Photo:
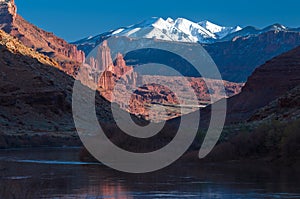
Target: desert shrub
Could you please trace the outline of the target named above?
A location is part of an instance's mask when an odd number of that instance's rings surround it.
[[[283,124],[278,121],[272,121],[270,125],[269,124],[269,128],[266,132],[265,146],[268,152],[273,152],[277,153],[279,152],[281,147],[280,146],[281,140],[283,136],[283,132],[285,127],[285,124]]]
[[[253,157],[259,157],[288,158],[300,158],[300,120],[294,122],[284,123],[275,120],[271,122],[263,124],[253,130],[244,129],[236,135],[227,141],[218,145],[212,152],[210,156],[211,159],[231,159],[241,159]]]
[[[237,159],[238,156],[236,148],[232,143],[228,142],[225,143],[217,145],[207,157],[207,160],[214,161],[223,161]]]

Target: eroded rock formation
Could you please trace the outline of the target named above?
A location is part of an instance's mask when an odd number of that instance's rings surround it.
[[[97,56],[95,61],[95,65],[94,68],[99,71],[112,71],[113,69],[113,63],[111,55],[110,48],[108,46],[107,41],[104,41],[98,48],[97,52]]]
[[[241,91],[243,84],[234,83],[216,80],[206,80],[213,85],[213,89],[208,89],[203,78],[188,78],[187,81],[185,77],[163,76],[154,76],[140,75],[134,71],[133,67],[127,65],[122,54],[118,52],[112,64],[111,52],[106,40],[97,48],[95,57],[91,57],[87,59],[87,72],[81,71],[84,73],[89,75],[83,79],[91,79],[97,86],[103,97],[110,101],[118,104],[125,110],[133,114],[138,115],[146,119],[152,118],[157,121],[170,119],[193,111],[199,108],[207,105],[211,103],[211,91],[219,100],[225,96],[230,97],[237,94]],[[196,97],[199,101],[196,105],[188,104],[195,95],[191,95],[191,88],[193,93],[196,93]],[[178,96],[184,97],[185,101],[179,101]],[[186,107],[184,112],[180,111],[182,105]],[[225,86],[225,94],[221,88]],[[158,108],[153,108],[154,105]]]

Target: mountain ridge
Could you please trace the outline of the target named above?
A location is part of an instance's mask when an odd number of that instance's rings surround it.
[[[150,38],[171,41],[186,42],[208,44],[217,42],[222,41],[228,41],[233,39],[238,36],[239,37],[261,34],[272,30],[283,31],[300,32],[299,28],[289,28],[277,23],[271,25],[264,28],[257,28],[253,26],[247,26],[243,28],[237,25],[232,27],[222,26],[213,23],[207,20],[196,22],[183,18],[179,18],[175,19],[170,18],[164,19],[160,17],[153,17],[138,23],[129,26],[125,26],[105,32],[95,36],[90,36],[71,43],[78,45],[97,43],[97,40],[102,37],[103,38],[107,38],[113,36],[126,36],[134,38]],[[252,31],[247,32],[248,29],[252,29]]]
[[[17,38],[26,46],[53,59],[57,62],[63,67],[64,71],[70,75],[75,75],[76,71],[81,65],[85,58],[85,55],[83,51],[78,50],[76,46],[68,43],[64,40],[56,36],[52,33],[43,30],[32,24],[21,17],[17,12],[17,7],[14,0],[0,0],[0,29],[13,36]]]

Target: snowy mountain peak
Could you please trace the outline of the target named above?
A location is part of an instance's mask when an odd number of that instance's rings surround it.
[[[173,22],[174,24],[174,19],[170,18],[169,16],[166,20],[167,22],[172,24]]]
[[[199,22],[198,24],[204,28],[208,30],[212,33],[216,35],[219,39],[221,39],[232,33],[242,30],[243,29],[239,26],[231,27],[226,27],[218,25],[206,20]]]
[[[153,17],[136,24],[123,28],[121,28],[108,32],[106,36],[108,37],[113,35],[116,36],[125,36],[135,38],[150,38],[163,40],[183,42],[188,42],[211,43],[216,40],[221,38],[220,36],[224,37],[227,34],[234,32],[234,30],[238,31],[239,29],[230,28],[218,26],[210,22],[206,21],[206,25],[197,23],[184,18],[179,18],[175,19],[169,18],[165,19],[158,17]]]
[[[162,29],[171,25],[170,24],[167,20],[165,20],[162,18],[157,18],[157,20],[153,23],[151,25],[156,28]]]
[[[277,23],[278,24],[274,24],[265,28],[265,30],[274,30],[283,31],[288,29],[288,28],[282,25]]]
[[[198,24],[204,28],[208,30],[212,33],[216,33],[222,31],[225,27],[220,26],[213,23],[209,21],[205,20],[198,23]]]
[[[86,43],[92,45],[104,39],[108,38],[112,36],[124,36],[132,38],[146,38],[170,41],[182,42],[199,43],[205,44],[212,43],[220,41],[228,41],[234,38],[260,34],[270,31],[300,31],[300,29],[291,29],[284,26],[280,24],[275,24],[267,27],[263,29],[259,29],[254,27],[248,27],[242,28],[239,26],[230,27],[218,25],[207,20],[203,21],[197,23],[187,19],[183,18],[179,18],[175,19],[169,18],[165,19],[158,17],[153,17],[139,23],[126,27],[119,28],[99,35],[95,37],[83,39],[74,44],[81,44]]]
[[[200,41],[204,39],[216,39],[216,36],[212,33],[206,29],[202,27],[198,24],[189,20],[183,18],[179,18],[175,20],[174,26],[181,31],[186,34],[191,36],[192,37],[196,40]]]

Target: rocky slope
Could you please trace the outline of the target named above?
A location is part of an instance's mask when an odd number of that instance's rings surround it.
[[[279,165],[290,166],[300,162],[300,147],[299,143],[300,139],[300,113],[299,109],[300,99],[300,77],[300,47],[298,47],[269,61],[255,70],[248,80],[241,93],[228,99],[228,104],[226,124],[218,143],[211,153],[202,161],[221,161],[236,160],[257,162],[258,160],[271,163],[273,165]],[[210,106],[201,111],[202,117],[201,127],[205,129],[210,117]],[[193,147],[199,148],[200,144],[195,141]],[[196,157],[198,152],[191,152],[190,155]],[[175,118],[174,123],[179,122]],[[201,137],[206,135],[201,133]]]
[[[267,105],[272,101],[278,98],[283,95],[290,90],[300,85],[300,47],[298,47],[273,59],[267,62],[263,65],[255,70],[253,74],[249,78],[246,84],[243,88],[241,93],[235,96],[228,100],[228,111],[227,122],[241,122],[247,120],[252,115],[259,109]]]
[[[273,101],[264,107],[260,109],[254,114],[251,117],[248,121],[249,122],[255,122],[264,123],[276,120],[279,121],[286,122],[293,121],[299,119],[300,119],[300,84],[299,86],[284,94],[284,95]]]
[[[274,58],[258,68],[255,71],[249,78],[246,84],[242,89],[241,93],[232,97],[227,100],[227,110],[225,128],[219,141],[226,140],[233,135],[235,135],[243,130],[250,128],[255,128],[259,124],[259,120],[269,121],[273,119],[277,120],[281,118],[293,118],[293,120],[299,118],[290,112],[294,110],[296,115],[299,109],[298,104],[298,97],[291,90],[300,86],[300,46],[290,51]],[[205,108],[200,110],[201,115],[200,128],[205,132],[210,121],[211,113],[211,105]],[[170,121],[174,125],[178,123],[180,119],[176,118]],[[285,96],[295,96],[295,99],[288,98],[285,102]],[[199,146],[196,140],[194,147]],[[272,107],[275,102],[276,108]],[[191,113],[190,118],[194,114],[198,113]],[[201,134],[203,137],[205,134]]]
[[[21,42],[0,30],[0,91],[0,148],[28,146],[51,146],[78,145],[80,144],[73,121],[71,103],[72,90],[74,79],[60,70],[56,61],[23,45]],[[97,103],[102,105],[100,114],[107,114],[106,108],[110,105],[105,100],[98,96]]]
[[[18,40],[0,30],[0,91],[0,148],[27,147],[80,146],[82,145],[76,130],[73,118],[72,101],[72,97],[74,82],[74,78],[62,71],[54,60],[25,46]],[[95,101],[95,108],[99,122],[106,133],[116,143],[123,143],[125,148],[133,139],[119,129],[114,120],[119,120],[123,115],[128,113],[116,107],[118,114],[112,114],[111,107],[111,103],[100,96],[99,92],[96,92]],[[150,146],[162,144],[159,136],[156,142],[145,145],[142,141],[138,147],[144,147],[146,151]],[[96,91],[86,88],[87,93],[83,93],[80,100],[87,100],[84,96]],[[147,123],[132,115],[133,120],[142,124]],[[86,101],[81,102],[86,104]]]
[[[18,40],[11,36],[7,34],[2,30],[0,30],[0,44],[12,53],[16,53],[36,59],[41,63],[61,69],[60,65],[53,59],[47,56],[37,52],[31,48],[29,48],[25,46]]]
[[[250,119],[238,128],[234,125],[225,129],[231,131],[231,132],[226,139],[222,139],[218,145],[214,149],[204,161],[217,161],[240,160],[244,161],[255,160],[261,160],[270,164],[275,165],[286,166],[298,168],[300,161],[300,111],[300,86],[298,86],[283,95],[257,111],[252,115]]]
[[[78,69],[81,65],[84,60],[85,56],[82,51],[77,50],[76,46],[69,44],[62,39],[57,37],[52,33],[47,32],[31,24],[17,14],[17,8],[15,4],[14,0],[0,0],[0,28],[9,34],[17,38],[26,46],[31,48],[56,60],[59,64],[63,66],[65,71],[69,74],[73,75]]]

